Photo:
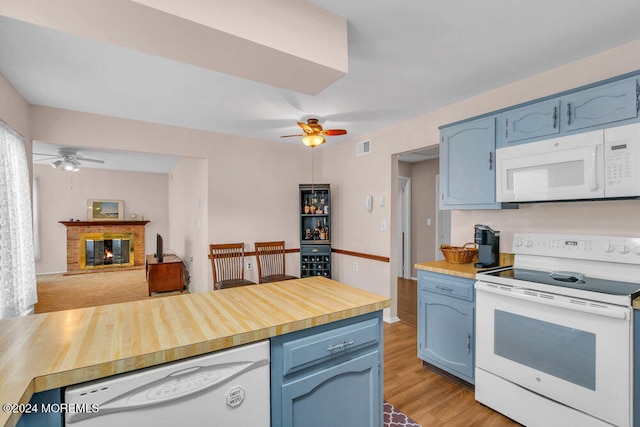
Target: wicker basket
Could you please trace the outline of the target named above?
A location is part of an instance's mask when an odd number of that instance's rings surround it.
[[[473,262],[478,252],[477,246],[474,242],[469,242],[461,247],[457,247],[444,244],[439,247],[444,256],[446,261],[450,263],[457,264],[465,264]]]

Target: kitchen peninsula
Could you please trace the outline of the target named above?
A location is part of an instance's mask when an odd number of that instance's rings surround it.
[[[181,295],[117,304],[34,315],[18,318],[0,320],[0,403],[26,404],[34,393],[144,368],[274,337],[379,311],[390,306],[390,299],[325,278],[312,277],[302,279],[195,294]],[[0,425],[13,426],[19,420],[19,414],[0,412]]]

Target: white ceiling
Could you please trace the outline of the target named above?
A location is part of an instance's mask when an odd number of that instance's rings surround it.
[[[59,151],[74,151],[79,158],[80,168],[86,168],[131,171],[154,173],[169,173],[179,161],[180,157],[164,155],[143,153],[137,153],[107,149],[102,150],[72,147],[38,141],[33,141],[33,163],[39,165],[48,165],[57,160],[63,160],[59,155]],[[94,162],[90,160],[96,160],[104,162],[102,163]]]
[[[316,4],[348,19],[349,73],[315,97],[251,81],[94,40],[88,39],[0,16],[0,71],[16,88],[29,103],[34,104],[290,143],[300,143],[297,138],[279,139],[281,135],[300,133],[295,121],[317,116],[326,128],[346,128],[349,135],[329,138],[329,143],[338,143],[570,62],[640,38],[640,2],[636,0],[541,0],[535,1],[513,0],[404,0],[400,2],[377,0],[311,0]],[[313,18],[309,17],[310,28],[319,31],[323,28],[313,28]]]

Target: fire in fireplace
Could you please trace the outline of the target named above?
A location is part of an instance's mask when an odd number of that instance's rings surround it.
[[[133,234],[125,233],[81,233],[81,259],[80,268],[85,269],[100,268],[114,266],[130,266],[134,265],[133,254]]]

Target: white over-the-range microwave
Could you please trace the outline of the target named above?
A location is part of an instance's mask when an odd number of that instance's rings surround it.
[[[546,140],[496,149],[496,178],[497,200],[501,202],[527,202],[636,197],[640,196],[640,123],[577,134]]]

